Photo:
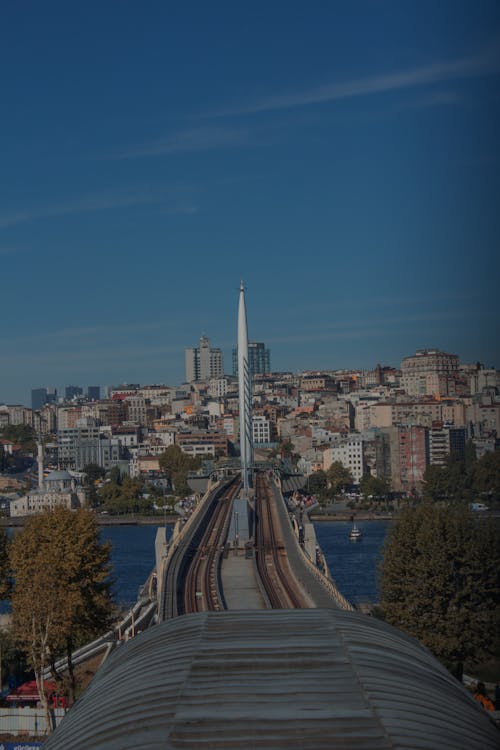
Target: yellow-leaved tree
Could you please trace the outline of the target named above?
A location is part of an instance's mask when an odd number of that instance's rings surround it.
[[[73,511],[58,507],[53,511],[30,517],[20,534],[16,535],[11,545],[10,558],[13,579],[12,604],[12,624],[13,634],[23,649],[34,672],[42,704],[46,712],[48,727],[48,703],[43,681],[43,672],[49,667],[53,677],[61,686],[63,677],[56,668],[56,660],[62,656],[67,656],[68,689],[70,702],[75,698],[75,679],[71,655],[76,647],[102,633],[109,627],[113,611],[113,604],[110,592],[110,545],[100,542],[94,514],[84,509]]]

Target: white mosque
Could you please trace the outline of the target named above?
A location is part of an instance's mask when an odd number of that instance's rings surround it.
[[[75,478],[66,470],[55,470],[49,473],[47,477],[43,478],[43,449],[39,445],[38,456],[38,487],[20,498],[10,502],[10,517],[17,517],[35,514],[62,506],[72,510],[85,506],[86,502],[86,494],[82,486],[77,486]]]

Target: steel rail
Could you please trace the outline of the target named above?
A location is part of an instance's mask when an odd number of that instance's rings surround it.
[[[186,574],[184,586],[184,613],[212,610],[220,610],[225,608],[223,594],[220,589],[219,578],[220,562],[227,534],[232,508],[232,502],[240,487],[240,480],[234,482],[218,500],[207,523],[205,531]]]
[[[202,507],[196,510],[196,518],[191,518],[188,522],[180,537],[170,553],[165,567],[163,592],[160,611],[160,620],[165,620],[184,614],[184,592],[185,578],[197,549],[203,536],[208,521],[220,496],[226,492],[229,486],[234,483],[236,479],[232,478],[214,489],[207,497]]]
[[[275,512],[272,493],[267,480],[263,474],[256,474],[256,556],[257,570],[272,609],[305,608],[309,606],[301,592],[301,588],[288,564],[286,549],[279,537],[277,530],[280,526]]]

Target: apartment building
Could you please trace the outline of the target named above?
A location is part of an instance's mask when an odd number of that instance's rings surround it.
[[[223,354],[221,349],[210,347],[210,341],[207,337],[202,336],[199,341],[199,346],[195,348],[189,348],[185,350],[185,379],[186,383],[198,381],[208,381],[213,378],[222,378],[224,374]]]
[[[274,431],[272,423],[264,416],[254,415],[252,418],[252,437],[254,445],[262,445],[269,444],[273,441],[274,435]]]
[[[419,425],[401,426],[391,429],[391,463],[392,489],[402,491],[410,491],[414,488],[417,489],[423,483],[425,471],[429,462],[429,430]]]
[[[339,461],[345,468],[349,469],[353,477],[354,483],[359,483],[364,473],[363,450],[363,442],[361,436],[352,433],[344,437],[342,435],[323,452],[323,470],[327,471],[334,462]]]
[[[457,384],[460,378],[459,369],[459,359],[457,355],[446,353],[436,349],[417,350],[415,355],[405,357],[402,362],[401,369],[402,375],[401,382],[403,389],[411,396],[433,395],[454,395],[457,391]]]

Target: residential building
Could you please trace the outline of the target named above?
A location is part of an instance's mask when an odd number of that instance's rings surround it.
[[[273,442],[274,432],[272,422],[264,416],[260,416],[254,415],[252,418],[252,437],[254,445],[267,445]]]
[[[470,435],[475,438],[486,437],[491,435],[500,436],[500,395],[497,395],[490,391],[485,391],[472,397],[472,404],[467,406],[467,420],[469,427]]]
[[[146,413],[148,402],[141,396],[133,396],[128,396],[123,400],[126,406],[127,416],[127,421],[132,422],[138,425],[147,425]]]
[[[432,395],[454,395],[457,391],[457,383],[459,379],[459,359],[457,355],[445,353],[437,349],[417,350],[416,355],[405,357],[402,362],[401,369],[402,373],[401,384],[406,393],[413,396]]]
[[[364,473],[363,448],[363,442],[361,436],[357,434],[352,433],[346,436],[341,436],[324,451],[323,458],[323,469],[326,471],[330,468],[331,464],[338,461],[346,468],[350,470],[355,484],[359,483]]]
[[[324,374],[307,374],[302,377],[300,385],[301,390],[307,392],[337,391],[337,383],[330,375]]]
[[[1,418],[4,424],[17,425],[32,425],[32,413],[31,409],[28,409],[22,405],[16,404],[12,405],[1,405],[0,410],[6,416]]]
[[[228,389],[228,378],[212,378],[209,382],[209,387],[208,391],[209,395],[213,398],[222,398],[227,395]]]
[[[429,430],[429,463],[432,465],[444,466],[450,455],[458,457],[465,456],[466,428],[452,427],[435,422]]]
[[[391,463],[392,489],[398,491],[411,491],[418,488],[423,483],[425,471],[429,462],[429,433],[427,428],[418,425],[391,427]]]
[[[59,430],[74,429],[78,420],[82,419],[82,408],[79,406],[59,406],[57,409],[57,429]]]
[[[69,469],[81,470],[88,464],[94,463],[104,468],[108,469],[121,459],[121,445],[119,439],[111,437],[111,429],[97,425],[96,420],[89,418],[78,420],[75,427],[59,430],[57,435],[58,447],[58,462],[61,467]]]
[[[194,431],[192,432],[184,431],[178,433],[176,437],[176,444],[180,447],[182,451],[191,455],[216,455],[216,453],[222,456],[227,456],[229,445],[227,435],[217,431]]]
[[[220,378],[224,376],[223,354],[221,349],[210,347],[210,340],[205,336],[201,336],[198,348],[189,348],[185,350],[185,379],[187,384],[196,381],[207,381],[213,378]]]
[[[482,365],[478,365],[470,376],[470,394],[477,394],[488,389],[494,389],[496,393],[500,393],[500,371],[493,368],[486,369]]]
[[[122,456],[121,444],[119,438],[111,438],[101,435],[97,438],[91,439],[78,439],[74,442],[73,449],[73,468],[80,471],[86,466],[90,464],[95,464],[107,470],[120,461]]]
[[[100,425],[112,426],[121,424],[126,419],[126,409],[124,400],[115,399],[117,400],[105,400],[83,404],[82,407],[82,418],[90,417],[97,421]]]

